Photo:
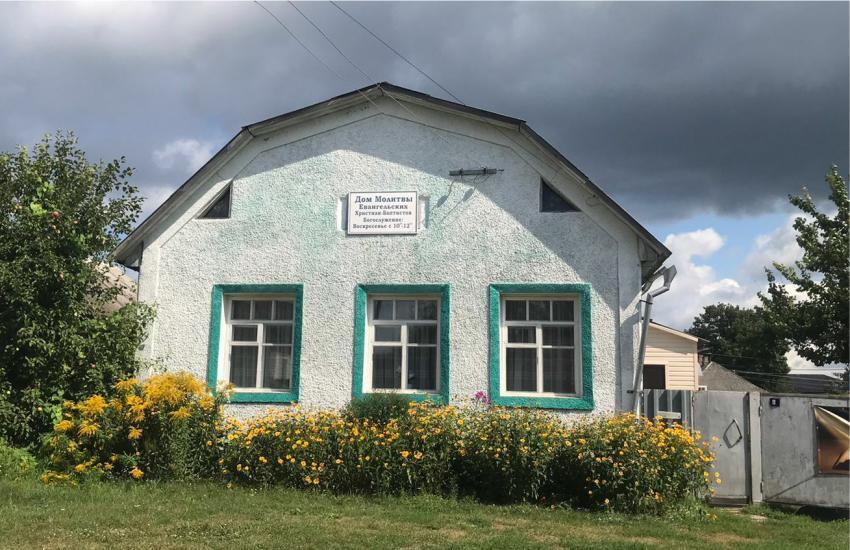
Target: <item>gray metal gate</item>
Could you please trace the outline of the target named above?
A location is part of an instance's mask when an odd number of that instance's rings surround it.
[[[761,500],[761,452],[759,442],[760,425],[758,415],[758,393],[752,394],[745,392],[704,391],[693,394],[693,428],[700,433],[703,438],[713,442],[712,449],[716,456],[714,470],[720,473],[722,483],[714,488],[716,492],[712,500],[718,503],[738,503],[757,502]]]
[[[850,476],[846,473],[824,473],[819,471],[818,462],[817,424],[814,410],[819,407],[848,408],[850,404],[846,398],[805,395],[775,394],[762,394],[761,399],[761,439],[764,501],[841,508],[850,508]]]

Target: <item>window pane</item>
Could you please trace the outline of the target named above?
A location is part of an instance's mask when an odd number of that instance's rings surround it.
[[[506,348],[506,387],[508,391],[527,391],[536,392],[537,388],[536,371],[536,349],[520,348]]]
[[[231,319],[238,320],[246,320],[250,319],[251,302],[248,300],[233,300],[232,303],[231,315]]]
[[[274,325],[266,324],[264,327],[264,342],[274,344],[292,344],[292,325]]]
[[[272,301],[254,301],[254,314],[253,319],[258,320],[270,320],[272,311]]]
[[[263,387],[277,389],[289,389],[291,380],[291,346],[265,346],[264,350],[263,373]]]
[[[566,300],[552,301],[552,312],[553,314],[552,321],[574,321],[574,302]]]
[[[536,343],[536,327],[508,327],[508,343]]]
[[[257,327],[254,325],[251,326],[233,326],[233,333],[232,340],[235,341],[257,342]]]
[[[413,320],[415,317],[416,302],[413,300],[398,300],[396,303],[396,313],[395,320]]]
[[[375,341],[382,342],[400,342],[401,338],[401,326],[375,326]]]
[[[575,393],[574,366],[574,350],[570,349],[543,349],[543,392],[566,393]]]
[[[416,344],[437,344],[437,329],[436,325],[408,325],[408,342]]]
[[[226,191],[199,217],[210,219],[216,219],[229,218],[230,208],[230,202],[231,188],[229,185]]]
[[[390,347],[379,347],[377,346],[373,348],[372,363],[372,387],[376,389],[401,389],[401,370],[402,348],[398,346]]]
[[[293,303],[289,301],[282,301],[278,300],[274,302],[274,320],[293,320]]]
[[[373,307],[373,318],[377,320],[392,320],[393,316],[393,304],[392,300],[375,300]]]
[[[550,320],[550,301],[532,300],[529,303],[529,320],[548,321]]]
[[[418,300],[418,320],[437,320],[437,300]]]
[[[256,387],[256,374],[258,351],[257,346],[231,346],[231,353],[230,383],[234,384],[238,388]]]
[[[526,313],[526,301],[516,300],[508,300],[505,302],[506,312],[506,321],[522,321],[527,320]]]
[[[574,346],[574,327],[570,326],[543,326],[542,331],[543,345],[560,346]]]
[[[413,347],[408,349],[408,375],[407,388],[419,390],[436,390],[437,368],[437,347]]]

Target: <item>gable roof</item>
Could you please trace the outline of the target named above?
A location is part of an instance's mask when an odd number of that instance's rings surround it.
[[[715,362],[711,362],[703,369],[699,379],[699,384],[707,387],[708,390],[723,391],[742,391],[749,392],[754,391],[759,392],[764,390],[730,370]]]
[[[683,331],[680,331],[654,321],[650,319],[650,327],[674,336],[684,339],[692,341],[697,342],[703,339]]]
[[[380,82],[332,98],[325,101],[245,126],[206,163],[185,182],[123,240],[114,251],[115,260],[125,265],[139,254],[145,235],[189,194],[191,189],[215,171],[254,138],[297,123],[385,95],[397,99],[459,114],[493,124],[509,127],[518,132],[556,160],[565,170],[577,179],[618,217],[638,235],[641,245],[641,262],[642,280],[646,281],[670,255],[671,251],[556,149],[526,124],[523,120],[434,97],[430,95],[384,82]]]
[[[710,390],[721,391],[765,391],[743,377],[736,374],[719,363],[712,361],[702,371],[699,378],[699,382],[700,386],[704,386]]]

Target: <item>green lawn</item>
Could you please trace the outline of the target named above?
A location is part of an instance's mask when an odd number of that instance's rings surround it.
[[[36,481],[0,482],[0,547],[17,549],[32,548],[264,548],[288,546],[312,548],[407,548],[430,547],[486,548],[641,548],[645,547],[712,548],[751,545],[774,549],[786,548],[848,549],[848,521],[825,522],[771,511],[763,521],[755,521],[749,514],[733,514],[717,509],[717,521],[636,517],[525,506],[486,506],[471,502],[429,497],[382,498],[338,497],[279,489],[253,490],[241,488],[228,490],[218,485],[90,483],[77,488],[44,486]]]

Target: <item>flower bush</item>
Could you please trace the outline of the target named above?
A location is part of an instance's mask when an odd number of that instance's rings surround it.
[[[141,383],[132,378],[116,384],[114,397],[107,399],[98,394],[77,403],[65,402],[61,420],[54,427],[54,432],[45,442],[50,471],[45,474],[45,480],[61,479],[62,474],[78,477],[91,475],[120,478],[188,479],[206,477],[214,470],[217,459],[217,449],[212,444],[221,429],[221,406],[226,396],[225,392],[216,398],[208,393],[204,383],[185,373],[155,375]]]
[[[468,412],[457,419],[455,468],[461,492],[489,502],[536,502],[544,496],[555,452],[563,437],[564,427],[556,418],[546,413],[521,409],[515,410],[493,408],[479,409]]]
[[[398,419],[404,417],[408,409],[409,401],[408,397],[397,393],[371,393],[359,398],[352,399],[343,412],[344,416],[350,418],[367,419],[373,422],[386,423],[392,419]]]
[[[405,415],[380,423],[370,419],[342,415],[336,412],[305,412],[297,408],[281,412],[273,412],[244,424],[237,420],[227,420],[221,442],[221,474],[230,482],[250,482],[329,490],[336,492],[374,494],[390,494],[424,492],[443,494],[455,492],[452,464],[455,450],[452,427],[458,411],[453,407],[438,407],[425,403],[410,403]]]
[[[664,424],[659,417],[654,420],[624,414],[606,419],[597,419],[580,423],[564,433],[563,442],[558,446],[552,468],[551,485],[554,498],[568,501],[578,506],[632,512],[658,512],[668,505],[689,497],[696,497],[709,490],[711,482],[720,483],[719,473],[711,478],[709,471],[714,459],[698,432],[692,435],[687,429],[678,424]]]
[[[97,395],[78,403],[68,403],[47,444],[51,456],[45,482],[72,482],[84,476],[142,479],[218,479],[228,483],[276,485],[338,493],[469,495],[486,502],[561,502],[580,507],[654,514],[703,494],[720,478],[709,474],[713,459],[707,443],[681,426],[626,415],[588,418],[571,427],[546,412],[492,407],[478,395],[471,406],[439,406],[427,401],[399,407],[395,401],[370,402],[361,412],[305,411],[297,407],[276,410],[247,421],[221,417],[226,391],[214,398],[201,382],[185,374],[163,374],[141,383],[131,379],[117,384],[115,397],[109,400]]]

